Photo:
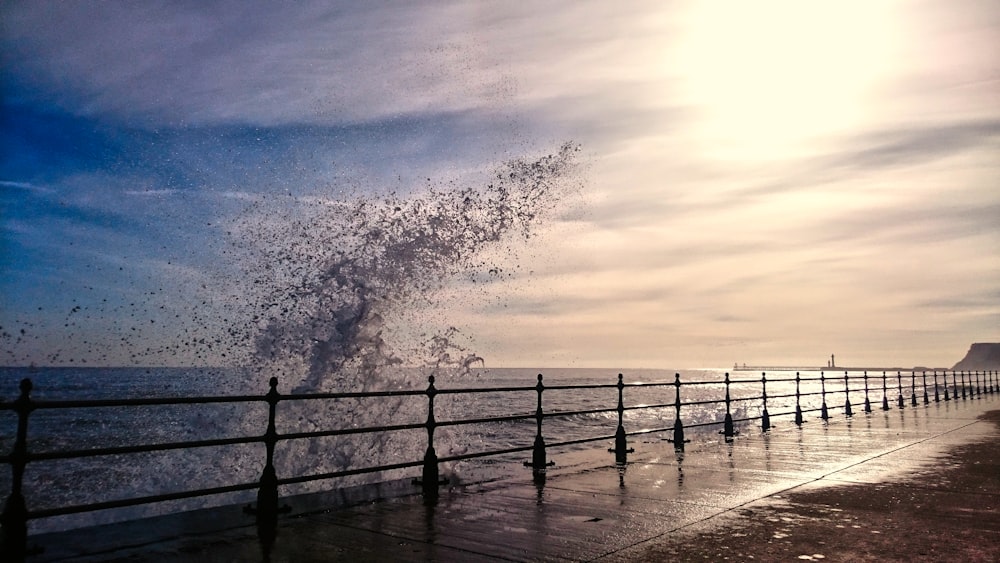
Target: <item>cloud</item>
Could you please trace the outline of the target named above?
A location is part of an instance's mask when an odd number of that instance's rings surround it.
[[[332,123],[368,121],[406,113],[462,110],[487,105],[496,77],[479,69],[475,59],[478,48],[474,37],[460,31],[469,16],[467,7],[434,3],[384,4],[305,2],[290,10],[267,2],[214,2],[210,4],[125,5],[19,4],[4,7],[6,66],[22,87],[44,93],[50,102],[78,114],[122,119],[152,127],[168,124],[251,123],[269,125],[310,121]]]

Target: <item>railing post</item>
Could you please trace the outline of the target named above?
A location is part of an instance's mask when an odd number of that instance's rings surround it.
[[[27,521],[28,513],[23,495],[23,476],[28,457],[27,444],[27,431],[29,415],[35,408],[29,394],[33,387],[30,379],[24,378],[20,383],[20,394],[13,404],[18,417],[17,435],[10,458],[12,477],[11,493],[7,499],[0,520],[2,544],[0,550],[5,560],[16,561],[23,560],[27,552]]]
[[[428,400],[428,414],[425,426],[427,433],[428,444],[422,468],[422,478],[420,482],[425,503],[432,504],[437,501],[439,494],[439,485],[444,484],[440,478],[437,455],[434,448],[433,441],[436,422],[434,415],[434,398],[437,392],[434,385],[435,379],[432,375],[427,378],[429,383],[426,393]]]
[[[536,424],[537,429],[532,452],[532,462],[524,462],[524,465],[532,468],[533,477],[534,481],[538,484],[544,483],[546,476],[546,471],[547,467],[554,465],[554,462],[548,462],[546,458],[546,449],[544,440],[542,436],[542,423],[543,419],[542,398],[542,394],[544,390],[543,378],[542,374],[538,374],[536,388],[537,395]]]
[[[960,372],[961,384],[961,392],[962,398],[963,400],[967,399],[966,389],[965,374],[966,373],[964,370]]]
[[[871,404],[869,398],[869,393],[868,376],[867,371],[864,371],[863,380],[864,378],[864,389],[865,393],[864,412],[867,413],[871,413],[872,411]]]
[[[681,403],[680,391],[681,385],[679,373],[675,373],[675,380],[674,384],[675,390],[675,420],[673,430],[673,437],[667,441],[673,443],[676,451],[683,451],[685,443],[690,442],[684,438],[684,430],[680,415]]]
[[[825,378],[825,374],[821,370],[821,395],[822,399],[821,410],[821,418],[825,421],[829,419],[829,415],[828,408],[826,401]]]
[[[849,397],[849,379],[848,372],[845,370],[844,378],[845,382],[845,417],[853,417],[852,406]]]
[[[766,377],[766,373],[762,373],[761,381],[762,385],[762,400],[763,404],[762,421],[762,431],[768,432],[771,427],[769,415],[767,407]]]
[[[735,436],[735,432],[731,410],[730,385],[730,377],[728,371],[725,374],[725,398],[726,412],[724,420],[724,426],[723,433],[726,440],[730,440]]]
[[[886,373],[884,370],[882,374],[883,386],[883,391],[882,410],[885,411],[891,410],[890,409],[887,397],[887,384]]]
[[[901,372],[897,369],[897,382],[898,404],[898,409],[905,409],[905,404],[902,393],[901,378]]]
[[[940,402],[940,398],[938,386],[937,375],[936,369],[933,372],[934,396],[934,402],[936,403]]]
[[[915,371],[911,370],[911,406],[918,406],[918,402],[917,397],[915,390]]]
[[[804,422],[800,402],[800,373],[796,371],[796,401],[795,424],[800,427]]]
[[[976,394],[977,398],[981,398],[980,376],[979,378],[980,373],[979,370],[975,371],[976,385],[975,390],[976,388]]]
[[[952,400],[949,394],[949,390],[947,382],[947,370],[944,370],[942,374],[943,383],[944,391],[944,399],[946,402]]]
[[[923,395],[923,402],[925,405],[930,403],[929,399],[927,387],[926,374],[926,370],[923,370],[922,373]]]
[[[607,451],[615,454],[616,464],[623,465],[627,464],[627,453],[634,453],[634,449],[627,447],[627,439],[625,430],[623,426],[623,416],[624,412],[623,393],[624,386],[622,374],[618,374],[618,380],[617,384],[618,394],[618,425],[615,436],[615,447]]]
[[[273,461],[274,451],[278,438],[276,430],[276,407],[281,398],[277,390],[278,380],[275,376],[269,379],[269,390],[264,398],[268,405],[269,412],[267,428],[263,438],[266,450],[266,462],[259,483],[256,507],[246,506],[245,512],[255,515],[259,538],[265,553],[269,553],[276,536],[278,513],[288,512],[291,508],[279,506],[278,481]]]

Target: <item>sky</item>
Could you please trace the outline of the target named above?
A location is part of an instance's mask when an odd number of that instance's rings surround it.
[[[2,78],[0,176],[0,365],[188,365],[241,363],[246,357],[230,325],[253,313],[240,298],[244,264],[234,262],[234,226],[259,202],[417,195],[428,186],[471,185],[505,161],[549,154],[566,141],[580,145],[576,188],[529,242],[512,251],[521,273],[493,283],[489,295],[449,282],[438,308],[488,366],[647,368],[725,367],[734,363],[823,366],[832,353],[840,366],[952,366],[974,342],[1000,342],[1000,3],[970,0],[798,2],[763,0],[751,3],[687,2],[453,2],[5,2],[0,8]]]

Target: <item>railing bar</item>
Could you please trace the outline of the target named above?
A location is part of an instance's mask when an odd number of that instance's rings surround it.
[[[421,461],[414,461],[387,465],[347,470],[295,477],[284,478],[276,480],[279,486],[293,484],[336,478],[340,477],[400,469],[420,466],[424,463]]]
[[[552,385],[546,384],[545,389],[546,391],[557,390],[570,390],[593,389],[617,389],[617,384],[574,384]]]
[[[607,440],[615,440],[615,435],[608,435],[606,436],[594,437],[551,443],[546,446],[549,448],[559,447]]]
[[[543,414],[543,418],[552,418],[593,414],[598,414],[610,412],[616,412],[617,408],[608,408],[604,409],[597,409],[573,411],[548,411]],[[549,390],[546,386],[545,391]]]
[[[197,404],[262,402],[266,399],[261,395],[234,395],[227,396],[189,397],[112,399],[76,400],[33,400],[32,405],[34,409],[66,409],[99,408],[133,406],[159,406]]]
[[[352,392],[317,393],[301,394],[290,394],[281,396],[282,401],[288,400],[341,399],[350,399],[405,396],[424,396],[427,391],[414,389],[412,390],[392,390],[386,391]]]
[[[436,394],[476,394],[483,393],[506,392],[525,392],[530,391],[534,392],[537,388],[534,386],[514,386],[510,387],[480,388],[463,388],[441,389],[435,389]]]
[[[264,441],[264,436],[251,437],[228,438],[183,442],[100,448],[60,452],[52,451],[28,453],[27,461],[44,461],[62,459],[141,453],[189,448],[207,447],[254,443]]]
[[[668,403],[664,404],[656,404],[646,405],[648,404],[625,407],[622,409],[626,411],[631,410],[651,409],[668,408],[673,408],[677,405],[674,403]]]
[[[425,423],[412,423],[408,424],[373,427],[365,427],[319,431],[279,434],[277,440],[289,440],[326,437],[359,434],[382,432],[389,432],[406,430],[421,429],[425,428]]]
[[[435,426],[448,426],[480,424],[485,424],[497,422],[507,422],[521,420],[534,419],[536,415],[532,414],[524,414],[522,415],[512,415],[500,417],[491,417],[476,419],[462,419],[446,421],[436,421]]]
[[[469,454],[463,454],[438,458],[440,462],[458,461],[477,458],[501,455],[512,453],[517,453],[532,450],[534,446],[521,446],[506,449],[481,452],[477,452]]]
[[[702,427],[721,425],[723,425],[725,421],[714,421],[699,423],[685,424],[685,428]]]
[[[624,388],[632,388],[655,387],[674,387],[676,383],[672,382],[665,382],[642,382],[624,383],[622,384]],[[683,385],[694,384],[694,382],[685,382]],[[613,387],[617,387],[617,385],[613,385]]]
[[[27,518],[32,519],[44,518],[86,512],[118,508],[197,497],[256,489],[259,483],[248,483],[180,492],[117,500],[30,511]]]

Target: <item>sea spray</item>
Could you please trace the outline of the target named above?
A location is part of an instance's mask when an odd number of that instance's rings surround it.
[[[459,280],[484,281],[508,275],[516,267],[515,240],[531,238],[572,187],[577,146],[567,142],[555,153],[533,160],[518,159],[503,164],[482,187],[430,187],[416,195],[325,200],[314,198],[284,202],[279,209],[255,203],[233,227],[247,271],[248,294],[257,305],[251,324],[254,345],[253,362],[263,379],[275,374],[281,380],[283,392],[362,391],[423,388],[429,376],[454,377],[469,373],[469,368],[483,362],[455,326],[440,329],[414,311],[440,310],[436,298],[443,288]],[[368,434],[285,443],[276,456],[280,474],[305,474],[420,459],[426,441],[418,432]],[[421,422],[426,416],[426,400],[421,397],[333,401],[292,401],[281,404],[281,433]],[[436,445],[441,456],[463,451],[469,438],[448,427],[437,432]],[[456,404],[441,404],[438,414],[459,410]]]

